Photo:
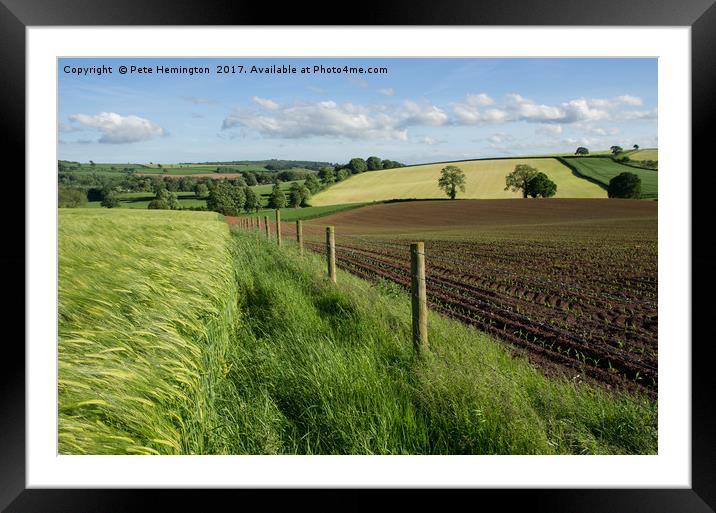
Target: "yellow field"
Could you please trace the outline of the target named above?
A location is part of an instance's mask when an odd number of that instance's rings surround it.
[[[466,191],[458,193],[458,198],[481,199],[515,198],[521,196],[520,192],[505,191],[505,178],[517,164],[528,164],[543,172],[557,184],[557,198],[607,198],[606,191],[593,183],[573,175],[572,171],[554,159],[540,159],[518,158],[499,160],[479,160],[433,164],[364,173],[356,175],[325,190],[312,197],[310,202],[314,206],[411,198],[419,199],[430,198],[447,198],[446,194],[436,185],[442,168],[448,165],[455,165],[462,169],[466,177]]]
[[[628,155],[631,160],[651,160],[658,161],[658,149],[641,149],[637,151]]]

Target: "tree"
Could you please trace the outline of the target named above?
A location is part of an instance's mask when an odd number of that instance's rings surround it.
[[[465,190],[465,177],[463,172],[459,167],[450,165],[452,166],[447,166],[441,170],[441,176],[438,180],[438,186],[446,192],[450,199],[455,199],[458,187],[463,193]]]
[[[344,180],[350,176],[350,172],[349,170],[344,168],[345,169],[340,169],[336,174],[336,181],[340,182]]]
[[[638,150],[639,149],[639,145],[638,144],[634,144],[633,147],[634,150]]]
[[[528,198],[529,183],[539,172],[538,170],[531,166],[524,164],[517,164],[514,169],[513,172],[506,176],[506,186],[504,190],[510,190],[514,192],[518,191],[522,191],[523,195],[523,198]]]
[[[245,212],[249,213],[253,211],[258,211],[260,207],[260,203],[259,199],[257,195],[252,188],[248,187],[244,187],[244,193],[245,199],[244,208]]]
[[[280,183],[276,183],[273,187],[272,192],[269,198],[268,207],[275,209],[280,209],[285,207],[287,202],[286,197],[284,193],[280,188]]]
[[[288,203],[289,207],[296,208],[306,204],[306,200],[310,197],[310,192],[307,187],[296,182],[293,182],[289,190]]]
[[[307,187],[311,194],[314,194],[320,190],[321,186],[315,174],[311,173],[306,178],[304,184]]]
[[[365,160],[361,158],[354,158],[349,161],[349,166],[353,173],[354,174],[365,172],[368,168],[367,164]]]
[[[322,167],[318,173],[318,178],[325,184],[330,184],[335,182],[335,171],[333,167]]]
[[[120,202],[119,197],[117,193],[112,191],[104,195],[101,203],[101,207],[111,208],[115,208],[120,206]]]
[[[580,147],[577,148],[575,152],[575,155],[588,155],[589,153],[589,152],[588,148],[580,146]]]
[[[247,172],[248,173],[243,173],[246,183],[249,186],[254,186],[258,184],[258,182],[255,174]]]
[[[538,172],[529,182],[527,187],[528,191],[528,195],[532,197],[532,198],[541,197],[545,198],[555,196],[557,189],[557,184],[550,180],[548,176],[542,172]]]
[[[208,196],[209,191],[207,185],[203,183],[199,183],[195,185],[194,190],[196,196],[200,198],[204,198],[204,197]]]
[[[641,179],[636,174],[629,172],[622,172],[610,180],[608,188],[608,198],[620,198],[639,199],[641,196]]]
[[[383,165],[381,159],[375,156],[370,156],[366,161],[367,169],[370,170],[378,170],[383,169]]]
[[[615,155],[619,153],[623,152],[623,148],[617,145],[615,145],[610,147],[611,152]]]
[[[236,187],[226,182],[222,181],[222,183],[218,184],[211,190],[207,199],[207,207],[211,210],[218,212],[224,215],[235,216],[239,214],[245,203],[245,198],[243,190],[239,187]]]
[[[179,208],[177,196],[174,192],[165,189],[159,191],[154,199],[148,204],[148,209],[158,209],[175,210]]]

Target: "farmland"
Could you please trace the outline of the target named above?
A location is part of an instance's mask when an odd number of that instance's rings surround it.
[[[570,165],[575,167],[578,172],[586,177],[599,183],[606,187],[612,178],[623,172],[628,172],[633,173],[641,178],[642,197],[648,199],[658,198],[658,172],[653,170],[645,169],[641,169],[621,164],[609,158],[571,157],[562,159]]]
[[[626,200],[552,200],[433,201],[399,203],[370,206],[307,222],[304,228],[308,246],[319,252],[323,251],[323,226],[335,225],[338,266],[366,279],[391,281],[408,288],[410,282],[408,241],[426,240],[428,302],[433,309],[491,334],[550,373],[566,374],[574,379],[584,379],[611,388],[640,389],[655,397],[657,386],[657,204]],[[291,236],[292,225],[284,227]]]
[[[255,235],[233,231],[213,213],[162,211],[59,209],[58,366],[58,445],[60,454],[654,454],[657,449],[657,405],[640,395],[608,392],[556,376],[545,377],[490,336],[449,318],[430,312],[431,358],[415,358],[410,338],[410,299],[404,292],[386,282],[376,286],[341,270],[337,287],[323,279],[324,259],[311,253],[300,259],[289,247],[281,249]],[[335,215],[356,214],[360,209]]]
[[[381,201],[393,199],[411,199],[444,198],[446,194],[436,186],[441,170],[447,163],[436,163],[363,173],[351,177],[315,195],[310,201],[313,206],[347,203]],[[481,199],[512,198],[521,197],[519,192],[505,191],[505,178],[517,164],[528,164],[547,174],[557,185],[557,198],[599,198],[606,197],[606,191],[595,184],[576,176],[570,169],[553,158],[521,158],[517,159],[474,160],[450,163],[464,170],[466,178],[466,192],[458,194],[460,198]]]
[[[641,149],[629,153],[628,155],[630,159],[639,161],[648,160],[658,161],[658,149]]]

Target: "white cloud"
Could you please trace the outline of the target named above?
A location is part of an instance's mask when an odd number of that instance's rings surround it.
[[[71,124],[65,123],[60,123],[59,126],[59,131],[64,133],[68,133],[80,131],[84,130],[80,127]]]
[[[627,121],[637,120],[652,119],[656,119],[658,116],[658,112],[656,108],[648,111],[629,111],[622,113],[619,117],[619,119]]]
[[[483,111],[482,107],[489,105],[494,105],[494,101],[486,94],[467,95],[464,101],[453,104],[454,124],[470,125],[481,123],[498,123],[522,121],[545,124],[552,123],[559,123],[564,124],[604,120],[619,118],[624,119],[642,119],[648,115],[644,112],[633,112],[629,114],[620,114],[616,111],[626,105],[631,106],[639,105],[643,103],[639,97],[624,95],[611,99],[593,98],[578,98],[552,105],[540,104],[519,94],[511,93],[506,96],[506,101],[504,105]]]
[[[428,136],[424,136],[418,140],[419,143],[424,144],[430,146],[441,144],[443,144],[445,141],[433,138],[433,137]]]
[[[389,96],[390,97],[395,95],[395,90],[392,88],[383,88],[378,90],[379,93],[385,96]]]
[[[493,105],[494,101],[491,97],[484,93],[478,94],[466,94],[466,104],[473,106],[486,106]]]
[[[556,124],[543,124],[538,126],[534,133],[539,134],[551,136],[562,134],[563,130],[562,125]]]
[[[448,120],[448,115],[440,108],[427,103],[419,104],[410,100],[406,100],[403,104],[403,109],[401,124],[402,126],[417,125],[430,125],[437,126],[446,124]]]
[[[312,103],[300,103],[289,105],[280,105],[273,101],[256,97],[253,101],[263,108],[263,112],[239,108],[230,113],[223,121],[222,129],[226,130],[237,126],[253,130],[265,136],[273,137],[300,138],[315,136],[332,136],[365,139],[383,138],[401,140],[407,140],[407,131],[399,126],[396,120],[384,113],[351,103],[338,104],[334,101],[323,101]]]
[[[102,135],[98,141],[99,143],[120,144],[138,142],[152,139],[153,137],[165,135],[166,131],[161,127],[155,123],[147,119],[134,115],[125,116],[112,112],[101,112],[95,115],[77,114],[69,116],[70,121],[76,122],[86,126],[98,129]]]
[[[268,110],[275,111],[279,109],[279,105],[275,102],[269,99],[265,99],[257,96],[253,96],[252,99],[254,102]]]
[[[638,97],[627,95],[617,96],[617,100],[622,103],[627,105],[634,106],[641,106],[643,103],[642,99]]]

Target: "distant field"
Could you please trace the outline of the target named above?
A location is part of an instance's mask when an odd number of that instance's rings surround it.
[[[633,160],[651,160],[658,161],[658,149],[641,149],[629,154],[629,158]]]
[[[281,220],[287,222],[299,220],[305,220],[318,218],[343,211],[355,209],[367,205],[366,203],[351,204],[331,205],[319,207],[289,208],[281,209]],[[257,213],[242,217],[261,217],[268,216],[271,221],[275,219],[275,209],[262,209]],[[231,224],[237,224],[239,217],[227,217],[227,221]]]
[[[641,178],[642,182],[642,196],[649,199],[658,197],[658,171],[641,169],[630,166],[626,166],[618,163],[609,158],[564,158],[565,161],[572,165],[582,174],[607,186],[612,178],[623,172],[630,172],[635,174]]]
[[[189,165],[178,167],[170,166],[172,167],[164,166],[161,168],[156,167],[150,168],[144,168],[136,174],[145,175],[155,175],[159,174],[177,176],[193,176],[197,175],[202,176],[211,176],[216,178],[227,177],[235,178],[241,176],[241,173],[253,171],[258,172],[269,172],[266,168],[259,166],[243,164],[221,166],[213,165]],[[227,172],[223,173],[215,172],[218,167],[229,168],[236,171],[235,173]],[[286,171],[310,171],[310,170],[298,167],[289,169]]]
[[[449,163],[430,164],[364,173],[353,176],[319,193],[309,200],[314,207],[335,204],[380,201],[392,199],[414,199],[446,198],[445,193],[437,187],[437,183],[441,169],[447,165],[459,166],[466,174],[466,192],[458,194],[458,198],[481,199],[519,198],[522,194],[504,190],[506,175],[513,171],[516,164],[528,164],[547,174],[557,185],[557,198],[606,198],[606,191],[597,185],[574,175],[570,169],[554,159],[520,158],[512,159],[478,160]]]
[[[130,193],[123,193],[119,194],[120,202],[122,208],[140,209],[147,209],[149,203],[155,198],[154,194],[147,192],[134,192]],[[177,192],[178,201],[180,206],[185,208],[192,207],[206,206],[206,199],[199,198],[192,192]],[[101,208],[101,201],[87,202],[87,208]]]

